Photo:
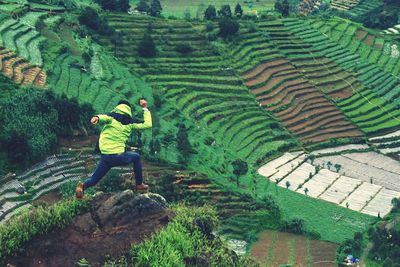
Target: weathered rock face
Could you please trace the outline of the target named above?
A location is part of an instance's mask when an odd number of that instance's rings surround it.
[[[126,190],[109,198],[99,206],[95,212],[97,216],[97,223],[104,228],[109,228],[129,224],[136,220],[137,220],[144,216],[160,213],[166,210],[167,206],[166,200],[161,196],[157,194],[149,193],[139,195],[135,195],[132,190]]]

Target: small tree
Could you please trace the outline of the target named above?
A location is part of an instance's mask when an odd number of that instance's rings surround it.
[[[225,18],[221,18],[219,22],[219,26],[220,30],[219,33],[221,37],[226,38],[229,36],[231,36],[237,33],[239,29],[239,24],[237,21],[227,17],[223,17]]]
[[[146,0],[140,0],[136,7],[136,10],[140,12],[148,13],[149,11],[149,7],[150,9],[149,5],[148,5]]]
[[[275,9],[283,15],[281,16],[287,17],[289,14],[289,10],[290,8],[288,0],[276,0],[275,5]]]
[[[148,13],[150,16],[159,17],[161,16],[162,8],[161,4],[159,0],[153,0],[149,9]]]
[[[236,17],[241,18],[243,14],[243,10],[240,4],[238,2],[237,5],[235,7],[235,16],[238,16]]]
[[[329,161],[328,160],[327,165],[328,170],[330,170],[330,169],[332,165],[333,164]]]
[[[336,170],[336,172],[339,172],[341,170],[342,166],[339,164],[335,164],[334,166]]]
[[[289,181],[286,181],[285,185],[287,190],[288,188],[289,190],[290,185],[291,185]]]
[[[191,14],[189,9],[187,7],[184,11],[184,16],[185,20],[189,20],[187,21],[191,20]]]
[[[216,19],[217,15],[216,9],[215,6],[211,5],[209,5],[205,11],[204,15],[205,19],[209,20],[213,20]]]
[[[304,192],[307,197],[308,195],[309,189],[308,188],[304,188]]]
[[[233,172],[236,177],[237,187],[239,187],[240,183],[239,179],[241,177],[239,176],[245,175],[248,171],[248,166],[247,162],[244,161],[240,159],[236,159],[232,164],[233,168]]]
[[[232,17],[232,13],[230,5],[222,5],[220,10],[218,11],[218,15],[221,17],[227,18],[231,18]]]
[[[138,48],[138,52],[140,56],[150,58],[150,57],[154,57],[156,54],[156,49],[154,41],[151,36],[150,34],[146,33],[145,34],[142,41],[140,43]]]
[[[183,123],[179,125],[177,136],[177,148],[180,152],[182,156],[181,161],[182,163],[186,163],[189,158],[192,151],[192,147],[188,138],[187,130],[184,124]]]

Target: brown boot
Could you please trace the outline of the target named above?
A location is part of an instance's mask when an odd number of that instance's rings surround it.
[[[78,199],[82,199],[84,195],[84,187],[83,183],[80,182],[80,184],[79,182],[76,188],[76,198]]]
[[[134,186],[136,187],[134,188],[138,191],[147,191],[149,188],[149,186],[143,183],[139,185]]]

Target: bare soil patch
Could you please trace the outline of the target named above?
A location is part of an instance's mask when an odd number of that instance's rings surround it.
[[[337,251],[338,246],[339,245],[327,242],[326,242],[314,240],[311,240],[310,248],[311,256],[311,266],[320,267],[333,267],[337,266],[335,263],[336,249]]]

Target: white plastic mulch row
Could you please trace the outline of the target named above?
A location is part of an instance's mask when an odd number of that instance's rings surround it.
[[[356,211],[360,211],[367,205],[369,201],[371,201],[378,192],[383,189],[381,186],[376,185],[364,182],[351,194],[342,202],[341,206],[347,207],[351,209]]]
[[[307,194],[312,197],[316,198],[325,191],[328,186],[332,184],[335,180],[339,178],[340,174],[330,171],[326,169],[322,169],[314,176],[308,181],[304,184],[302,188],[298,189],[297,192],[304,194],[305,194],[304,190],[305,188],[309,189]]]
[[[345,198],[349,196],[350,193],[354,191],[354,189],[362,183],[359,179],[352,178],[345,176],[341,176],[318,198],[337,204],[338,204],[342,203]]]
[[[294,152],[289,152],[291,153],[286,153],[281,157],[270,162],[263,166],[258,170],[259,174],[269,178],[270,180],[274,181],[277,179],[281,179],[287,175],[300,165],[305,159],[304,153]]]
[[[364,150],[369,149],[369,146],[365,144],[349,144],[351,145],[346,145],[333,148],[329,148],[318,150],[311,152],[312,155],[316,155],[317,156],[327,154],[335,153],[353,150]]]
[[[315,159],[313,165],[303,160],[308,156],[304,154],[298,154],[301,156],[290,155],[286,153],[282,157],[268,163],[259,169],[259,173],[269,178],[271,181],[276,182],[276,178],[283,178],[278,185],[285,188],[289,184],[289,189],[309,196],[331,202],[356,211],[375,216],[384,216],[390,212],[392,206],[391,199],[400,197],[400,163],[384,155],[374,152],[358,152],[334,156],[325,156]],[[356,145],[354,146],[344,146],[344,152],[361,146]],[[317,164],[321,168],[317,174],[315,174],[315,167]],[[338,174],[334,164],[340,164],[340,169]],[[324,150],[324,153],[331,153],[332,150]],[[327,168],[329,161],[330,169]],[[268,172],[269,176],[265,175]]]
[[[289,182],[290,184],[289,188],[293,190],[297,189],[299,185],[303,184],[309,176],[311,174],[309,173],[314,174],[315,170],[315,166],[312,165],[308,163],[303,163],[291,173],[284,179],[280,181],[279,186],[286,187],[286,182]]]
[[[362,181],[379,185],[392,190],[400,191],[400,163],[386,156],[373,152],[369,152],[365,153],[355,153],[323,157],[315,160],[314,164],[326,165],[330,161],[333,165],[338,164],[341,166],[340,173],[350,177],[354,177]],[[335,167],[331,167],[332,170]]]
[[[391,202],[393,198],[400,198],[400,192],[395,191],[386,189],[383,189],[377,194],[361,212],[364,213],[374,216],[378,216],[379,215],[383,217],[384,216],[390,212],[391,208]]]
[[[392,133],[391,133],[381,136],[373,137],[369,139],[369,140],[373,142],[374,141],[380,140],[383,139],[396,137],[400,137],[400,130]]]

